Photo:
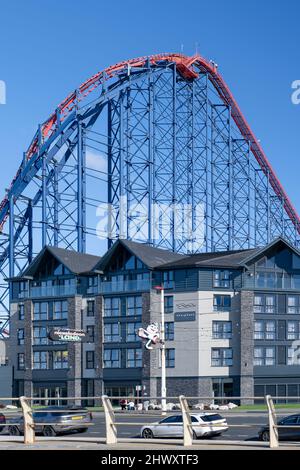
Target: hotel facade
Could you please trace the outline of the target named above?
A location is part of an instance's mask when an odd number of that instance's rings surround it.
[[[53,247],[45,247],[21,275],[10,280],[11,290],[11,332],[8,349],[9,362],[13,369],[13,396],[27,395],[36,397],[99,396],[105,393],[111,396],[135,395],[137,386],[143,390],[144,395],[159,396],[161,384],[160,346],[156,346],[149,352],[135,332],[140,328],[161,320],[160,295],[154,286],[164,286],[165,333],[168,397],[181,395],[205,397],[236,396],[247,397],[269,395],[287,397],[300,395],[300,380],[299,365],[295,364],[295,342],[300,339],[300,253],[284,239],[279,238],[262,248],[190,255],[185,255],[126,240],[118,240],[102,258]],[[49,340],[49,330],[64,327],[85,330],[89,340],[83,344]]]

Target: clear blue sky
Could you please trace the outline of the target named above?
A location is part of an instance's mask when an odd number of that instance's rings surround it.
[[[1,161],[0,188],[1,197],[17,169],[23,152],[29,143],[39,122],[45,120],[58,103],[72,90],[88,77],[107,66],[127,58],[161,52],[180,52],[183,44],[183,53],[194,54],[196,42],[200,53],[208,59],[214,59],[256,135],[260,139],[269,159],[296,208],[300,212],[299,176],[300,164],[300,107],[291,103],[291,82],[300,78],[300,56],[299,33],[300,4],[299,0],[247,0],[191,0],[186,2],[175,0],[115,0],[110,2],[99,0],[0,0],[0,80],[5,80],[7,87],[7,104],[0,106],[0,157]]]

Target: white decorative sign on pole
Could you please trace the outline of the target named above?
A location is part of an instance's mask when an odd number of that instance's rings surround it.
[[[156,344],[160,342],[160,336],[159,327],[158,323],[151,323],[146,329],[142,328],[139,328],[137,332],[138,336],[143,339],[146,339],[147,341],[145,345],[146,349],[150,350],[154,348],[150,345],[152,344]]]

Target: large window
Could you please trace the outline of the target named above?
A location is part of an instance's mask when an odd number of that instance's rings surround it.
[[[64,351],[53,351],[53,369],[67,369],[68,367],[68,351],[66,350]]]
[[[271,366],[275,365],[275,347],[255,347],[254,350],[254,366]]]
[[[121,338],[120,333],[120,323],[107,323],[105,324],[104,325],[104,342],[120,342]]]
[[[229,288],[230,286],[230,274],[229,270],[215,270],[213,274],[213,287],[222,288]]]
[[[113,297],[109,298],[105,298],[104,301],[104,316],[107,317],[116,317],[121,315],[120,308],[120,298],[116,297]]]
[[[275,321],[271,320],[260,320],[254,322],[254,339],[259,340],[275,340],[276,338],[276,325]]]
[[[211,365],[214,367],[232,366],[233,364],[233,352],[232,348],[213,348],[211,352]]]
[[[231,296],[227,295],[214,295],[213,300],[213,307],[214,311],[229,311],[231,308]]]
[[[142,367],[142,350],[141,348],[137,349],[137,348],[132,349],[134,348],[130,349],[127,349],[126,352],[126,366],[127,368]]]
[[[94,351],[86,351],[86,369],[94,369],[95,367],[95,355]]]
[[[287,333],[286,331],[287,340],[295,340],[300,339],[300,321],[288,321],[287,324]]]
[[[89,276],[88,279],[88,283],[87,292],[88,294],[92,294],[97,293],[98,285],[98,277],[96,276]]]
[[[164,312],[167,313],[172,313],[173,311],[173,300],[174,300],[173,296],[165,296],[164,299]]]
[[[299,367],[299,359],[297,354],[296,353],[295,349],[291,347],[290,346],[287,350],[287,365],[298,365]]]
[[[142,297],[140,296],[131,296],[126,298],[126,312],[127,316],[131,316],[142,315]]]
[[[166,322],[165,325],[165,340],[169,341],[173,341],[174,339],[174,322]]]
[[[48,303],[46,302],[34,302],[33,307],[34,310],[33,317],[34,320],[48,320]]]
[[[24,345],[25,340],[24,339],[24,328],[20,329],[18,329],[18,345]]]
[[[33,369],[48,369],[49,367],[49,355],[48,351],[37,351],[33,353]]]
[[[87,316],[89,317],[93,317],[95,314],[95,302],[94,300],[91,300],[87,301]]]
[[[137,335],[137,330],[141,327],[141,323],[139,322],[131,322],[126,324],[126,340],[127,342],[131,342],[140,341],[140,339]]]
[[[287,313],[290,314],[299,314],[300,312],[300,296],[296,295],[288,295],[287,298]]]
[[[232,322],[230,321],[213,321],[212,326],[212,335],[213,339],[228,339],[232,338]]]
[[[67,319],[68,317],[68,303],[65,299],[64,301],[56,301],[54,302],[53,313],[53,319],[58,320]]]
[[[19,353],[18,356],[18,370],[24,370],[25,368],[25,354],[23,353]]]
[[[165,350],[166,360],[166,367],[169,368],[174,368],[175,366],[175,349],[173,348],[169,348]]]
[[[46,327],[42,327],[38,326],[40,327],[34,327],[33,330],[33,345],[43,345],[48,344],[48,340],[47,329]]]
[[[103,360],[105,369],[106,368],[119,368],[120,366],[121,351],[118,349],[105,349],[104,351],[104,355]]]
[[[260,295],[255,295],[254,298],[254,313],[261,313],[272,314],[276,312],[276,299],[275,295],[267,295],[264,294]]]

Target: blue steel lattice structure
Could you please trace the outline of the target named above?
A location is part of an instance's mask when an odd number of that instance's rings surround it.
[[[126,238],[185,253],[245,248],[264,245],[280,235],[299,246],[299,218],[214,63],[208,62],[200,56],[188,57],[178,54],[161,54],[126,61],[108,68],[89,79],[63,101],[47,121],[40,125],[0,206],[0,251],[1,289],[0,336],[7,334],[9,317],[7,278],[15,276],[25,268],[42,246],[53,245],[85,252],[88,238],[97,235],[95,210],[99,204],[108,204],[111,209],[108,228],[102,232],[110,245],[117,237]],[[88,152],[96,152],[103,163],[103,168],[91,165],[87,159]],[[185,230],[188,219],[189,229]]]

